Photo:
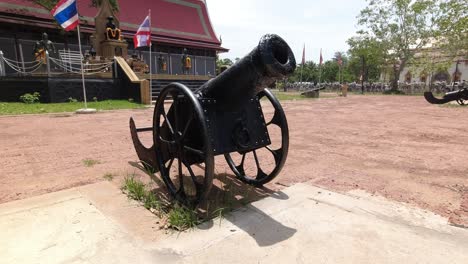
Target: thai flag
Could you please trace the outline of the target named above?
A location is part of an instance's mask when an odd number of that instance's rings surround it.
[[[76,0],[60,0],[57,4],[51,11],[51,13],[60,25],[63,28],[67,31],[73,30],[79,23],[78,10],[77,12]]]
[[[143,22],[140,26],[134,37],[133,36],[134,44],[135,48],[140,47],[146,46],[150,46],[151,41],[150,16],[147,16]]]

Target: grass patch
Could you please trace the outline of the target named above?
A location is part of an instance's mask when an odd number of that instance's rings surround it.
[[[103,178],[109,181],[112,181],[116,175],[115,175],[111,173],[108,173],[104,174]]]
[[[94,167],[92,166],[102,163],[98,160],[90,159],[86,159],[82,160],[82,161],[85,167]]]
[[[169,226],[177,230],[182,231],[188,229],[193,228],[201,222],[198,218],[197,213],[193,210],[187,208],[178,204],[177,204],[169,211],[168,216],[168,222]]]
[[[277,91],[272,91],[276,98],[281,101],[290,100],[307,100],[311,99],[328,98],[334,98],[339,96],[336,93],[320,92],[319,98],[312,98],[306,97],[301,95],[301,92],[289,92],[279,91],[275,90]]]
[[[98,160],[90,159],[85,159],[81,161],[83,162],[83,164],[87,167],[94,167],[92,166],[102,163]]]
[[[124,185],[122,186],[122,190],[126,191],[127,196],[132,199],[139,201],[143,201],[147,194],[146,193],[145,184],[137,180],[132,176],[130,177],[126,177],[124,181]]]
[[[122,188],[120,189],[131,199],[135,200],[141,203],[145,208],[149,210],[154,214],[164,220],[162,225],[166,228],[170,228],[178,231],[182,231],[193,228],[201,222],[197,214],[196,210],[191,209],[177,203],[173,205],[167,203],[163,203],[152,191],[148,190],[146,185],[133,176],[129,176],[125,178]]]
[[[210,221],[217,217],[220,225],[223,220],[234,210],[254,201],[266,196],[272,192],[267,189],[259,189],[241,182],[237,178],[229,176],[228,174],[220,174],[216,179],[216,185],[211,191],[210,197],[201,204],[195,208],[185,206],[177,202],[172,203],[171,199],[164,190],[166,188],[163,182],[156,181],[156,186],[161,188],[154,189],[153,183],[146,184],[137,178],[135,173],[126,177],[121,188],[124,193],[131,199],[138,201],[140,205],[144,207],[159,218],[157,221],[160,229],[182,231],[193,228],[205,221]],[[144,166],[137,166],[141,171],[146,173]]]
[[[0,102],[0,115],[7,115],[30,114],[55,113],[66,112],[73,112],[81,108],[84,108],[84,104],[81,102],[57,103],[44,103],[28,104],[16,102]],[[103,100],[105,101],[88,102],[88,107],[96,109],[99,111],[106,110],[127,109],[131,109],[144,108],[144,105],[126,100]]]

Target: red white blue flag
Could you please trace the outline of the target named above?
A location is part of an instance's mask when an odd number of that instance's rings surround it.
[[[51,13],[53,16],[57,21],[59,25],[67,31],[73,30],[79,23],[78,10],[77,12],[76,0],[60,0],[57,4],[51,11]]]
[[[150,16],[147,16],[143,22],[140,26],[134,37],[133,36],[134,44],[135,48],[139,47],[150,46],[151,40],[151,31]]]

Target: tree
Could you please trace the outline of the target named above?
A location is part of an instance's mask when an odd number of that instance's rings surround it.
[[[374,38],[367,35],[361,35],[356,37],[353,37],[347,40],[347,43],[350,47],[348,52],[350,56],[349,60],[348,69],[349,73],[354,76],[354,81],[360,80],[361,74],[363,81],[373,81],[378,80],[380,74],[383,69],[384,71],[385,64],[386,54],[380,43]]]
[[[306,61],[305,65],[299,64],[301,65],[297,65],[297,67],[294,73],[288,79],[289,82],[300,82],[301,80],[301,70],[302,72],[302,81],[305,82],[318,82],[319,71],[317,65],[317,64],[312,61]]]
[[[438,35],[436,22],[440,9],[435,0],[369,0],[368,6],[362,10],[358,18],[358,24],[365,28],[357,33],[362,37],[374,39],[378,43],[381,50],[387,57],[387,63],[391,64],[393,72],[392,90],[396,91],[398,87],[398,80],[401,72],[407,63],[427,44],[434,40]]]
[[[446,1],[442,1],[439,6],[439,12],[436,21],[442,41],[442,48],[453,56],[457,56],[462,52],[467,52],[468,48],[468,19],[467,4],[466,0],[448,0]]]
[[[322,65],[322,69],[321,81],[324,82],[334,82],[338,81],[339,70],[339,66],[336,61],[332,60],[328,60]]]

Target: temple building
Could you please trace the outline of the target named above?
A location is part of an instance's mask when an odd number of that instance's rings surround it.
[[[448,85],[453,85],[462,82],[463,80],[468,81],[468,54],[464,51],[459,51],[457,56],[450,55],[443,51],[442,49],[429,45],[416,53],[413,59],[405,65],[399,76],[399,83],[408,84],[418,83],[426,86],[430,86],[430,83],[439,82],[444,82]],[[389,65],[381,74],[380,81],[385,82],[390,81],[392,74],[392,65]]]
[[[119,26],[123,38],[128,44],[128,55],[140,58],[149,64],[149,47],[133,48],[133,37],[139,26],[148,14],[148,10],[151,9],[152,23],[151,27],[152,35],[152,73],[161,75],[154,78],[168,78],[167,76],[185,75],[194,76],[215,76],[216,68],[215,61],[217,53],[228,51],[221,46],[221,42],[216,35],[209,17],[206,1],[202,0],[118,0],[119,10],[115,12],[115,19]],[[76,31],[66,32],[59,27],[48,10],[32,1],[22,0],[0,0],[0,49],[7,58],[16,61],[34,61],[34,55],[33,51],[35,42],[40,39],[43,32],[47,32],[49,40],[55,43],[56,50],[65,50],[78,51]],[[92,36],[96,33],[95,21],[100,9],[92,6],[92,0],[77,1],[80,16],[81,40],[84,54],[93,53],[98,49]],[[182,59],[184,51],[191,59],[191,67],[184,70]]]

